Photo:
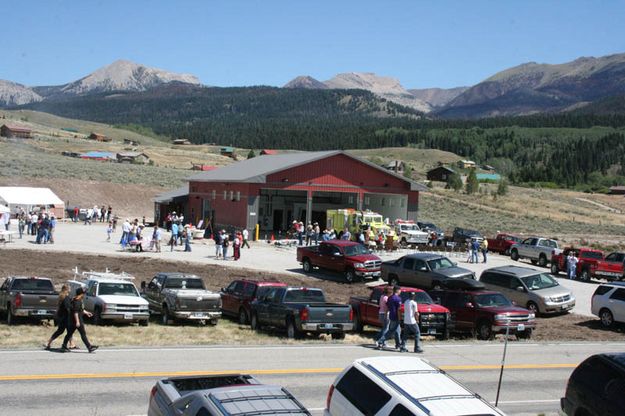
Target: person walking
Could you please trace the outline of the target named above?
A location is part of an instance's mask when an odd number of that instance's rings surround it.
[[[18,226],[19,238],[22,239],[23,237],[24,232],[26,224],[24,212],[19,215],[18,222]]]
[[[171,237],[169,243],[170,247],[170,251],[174,251],[174,247],[177,243],[178,233],[178,225],[176,221],[173,221],[171,227]]]
[[[184,251],[187,252],[191,252],[191,233],[190,228],[187,224],[183,229],[183,233],[182,236],[184,241],[185,247]]]
[[[99,347],[90,343],[85,330],[83,316],[91,317],[93,315],[89,312],[84,310],[83,300],[85,293],[83,288],[79,287],[76,291],[71,303],[69,311],[67,334],[64,339],[61,351],[66,352],[72,351],[67,347],[70,339],[72,339],[74,332],[78,331],[84,344],[87,348],[89,353],[93,353]]]
[[[303,245],[304,231],[304,227],[303,222],[300,221],[299,223],[296,223],[297,236],[298,240],[298,245],[301,246]]]
[[[400,349],[401,343],[401,330],[399,318],[399,313],[402,302],[400,297],[401,289],[398,285],[393,288],[393,295],[388,298],[387,302],[389,322],[389,328],[386,334],[383,335],[377,342],[377,348],[382,349],[388,335],[393,334],[395,342],[395,349]]]
[[[79,208],[76,206],[73,211],[74,214],[73,218],[73,222],[78,222],[79,220]]]
[[[488,244],[488,242],[486,238],[485,238],[481,241],[480,245],[480,249],[482,253],[483,257],[483,263],[487,263]]]
[[[109,220],[108,224],[106,232],[107,232],[107,240],[105,241],[109,242],[111,241],[112,227],[112,222],[110,221]]]
[[[568,279],[573,280],[577,279],[576,278],[577,272],[577,265],[579,261],[579,259],[577,258],[574,250],[570,250],[569,254],[567,257],[567,269]]]
[[[215,258],[218,259],[223,256],[223,236],[221,232],[222,231],[218,231],[214,234],[215,250]]]
[[[251,248],[248,241],[249,239],[249,233],[247,229],[243,229],[242,232],[242,243],[241,248],[247,247],[248,249]]]
[[[378,340],[384,337],[388,331],[390,322],[388,316],[388,307],[387,302],[389,297],[392,296],[393,292],[392,288],[389,286],[387,286],[381,296],[379,300],[379,321],[381,324],[381,328],[376,339]]]
[[[222,252],[223,258],[223,260],[228,260],[228,248],[230,244],[229,237],[226,233],[225,230],[222,230],[223,238],[223,242],[222,246],[223,254]]]
[[[157,252],[160,253],[161,251],[161,241],[162,237],[161,230],[159,229],[157,224],[155,224],[152,236],[152,244]]]
[[[234,261],[238,261],[240,257],[241,245],[242,236],[238,233],[236,233],[235,236],[233,243],[233,257]]]
[[[477,263],[479,262],[478,255],[480,244],[477,240],[478,239],[472,239],[471,242],[471,263]]]
[[[64,333],[67,329],[68,320],[70,304],[69,287],[67,284],[63,284],[59,295],[56,314],[54,319],[57,326],[56,330],[49,339],[45,346],[45,350],[50,350],[53,341]],[[78,349],[78,347],[74,344],[73,339],[69,339],[69,349]]]
[[[416,301],[416,292],[411,292],[408,298],[404,303],[404,326],[401,341],[401,345],[400,352],[407,352],[406,342],[410,334],[414,334],[415,339],[414,350],[415,353],[422,353],[423,351],[420,346],[420,337],[418,305]]]

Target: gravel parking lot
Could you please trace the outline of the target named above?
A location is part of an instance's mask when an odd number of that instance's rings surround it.
[[[27,249],[42,252],[69,252],[141,259],[141,264],[150,259],[158,259],[168,261],[180,261],[198,264],[250,269],[271,273],[296,275],[305,277],[295,256],[296,247],[277,247],[264,241],[252,242],[252,249],[242,249],[240,261],[215,260],[214,255],[214,245],[212,240],[195,240],[192,246],[192,252],[183,252],[181,247],[176,247],[172,253],[168,246],[163,245],[161,253],[149,252],[138,253],[129,251],[123,251],[118,243],[121,233],[119,229],[113,235],[111,242],[106,242],[106,228],[103,222],[85,226],[81,223],[60,223],[55,234],[55,244],[37,245],[32,236],[26,236],[22,239],[15,237],[12,243],[0,245],[0,249]],[[573,313],[585,316],[592,316],[590,308],[591,297],[598,282],[589,283],[569,280],[562,275],[558,279],[561,284],[573,292],[577,300]],[[490,253],[488,263],[471,264],[466,262],[466,255],[461,253],[450,253],[449,256],[461,266],[476,272],[477,277],[486,268],[514,264],[520,264],[533,267],[530,263],[514,262],[510,258]],[[390,253],[378,253],[383,260],[390,260],[411,252],[408,248]],[[341,276],[315,271],[315,277],[340,282]],[[163,242],[167,242],[168,236],[164,235]],[[149,235],[152,231],[148,229],[144,234]]]

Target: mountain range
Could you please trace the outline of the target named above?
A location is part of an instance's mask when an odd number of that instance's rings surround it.
[[[369,91],[379,98],[435,117],[450,118],[476,118],[525,115],[547,112],[579,111],[586,107],[586,112],[599,108],[603,114],[623,111],[622,100],[609,98],[625,95],[625,53],[594,58],[586,56],[564,64],[542,64],[530,62],[499,72],[472,87],[413,89],[406,89],[397,79],[364,72],[341,73],[326,81],[320,81],[310,76],[299,76],[284,85],[283,89],[298,90],[352,90],[357,89]],[[55,101],[106,93],[139,93],[173,83],[201,86],[199,79],[193,75],[176,73],[150,67],[124,60],[118,60],[78,80],[61,85],[28,87],[14,82],[0,80],[0,107],[12,107],[45,101]],[[590,105],[601,100],[600,107]]]

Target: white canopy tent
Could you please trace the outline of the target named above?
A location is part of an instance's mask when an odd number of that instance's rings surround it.
[[[12,213],[21,208],[27,211],[38,211],[42,207],[54,213],[57,218],[63,218],[65,209],[65,203],[53,192],[48,188],[20,187],[0,187],[0,204],[8,206]]]

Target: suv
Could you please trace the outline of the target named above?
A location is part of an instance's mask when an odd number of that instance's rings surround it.
[[[447,281],[458,279],[476,279],[475,273],[470,270],[459,267],[453,262],[447,258],[438,254],[424,253],[416,253],[404,256],[396,260],[388,261],[382,263],[382,279],[386,281],[393,286],[401,284],[403,285],[419,287],[425,289],[444,287]]]
[[[394,416],[412,415],[423,416],[432,414],[449,416],[464,415],[499,416],[504,414],[425,359],[413,357],[395,357],[388,356],[358,359],[341,372],[329,389],[324,416],[354,416],[361,415]]]
[[[271,288],[278,287],[286,287],[286,283],[274,282],[266,282],[243,279],[233,281],[226,288],[222,288],[221,292],[222,308],[222,314],[233,317],[237,317],[239,324],[244,325],[249,323],[249,319],[251,315],[251,309],[250,304],[259,297],[266,295]]]
[[[561,407],[564,413],[569,416],[590,416],[621,415],[625,414],[625,364],[625,354],[600,354],[594,355],[585,360],[574,370],[569,379],[566,390],[565,397],[561,398]]]
[[[518,304],[525,307],[536,315],[543,314],[566,312],[572,309],[575,305],[575,298],[570,290],[561,286],[551,275],[528,267],[508,266],[503,266],[485,270],[481,275],[480,280],[487,289],[499,291]]]
[[[483,238],[482,234],[478,231],[457,227],[453,230],[452,241],[457,244],[463,244],[470,240],[477,240],[481,242]]]
[[[591,305],[591,309],[592,313],[600,318],[601,324],[605,327],[612,327],[615,322],[621,323],[625,323],[625,282],[613,282],[599,285],[592,296]]]
[[[480,339],[485,340],[492,339],[495,333],[506,333],[506,330],[520,338],[529,339],[536,325],[535,314],[526,309],[516,306],[507,298],[499,292],[483,290],[484,286],[481,282],[467,281],[473,284],[465,290],[455,289],[438,290],[430,292],[431,297],[438,303],[449,309],[451,313],[451,319],[454,325],[454,330],[460,332],[471,332]]]

